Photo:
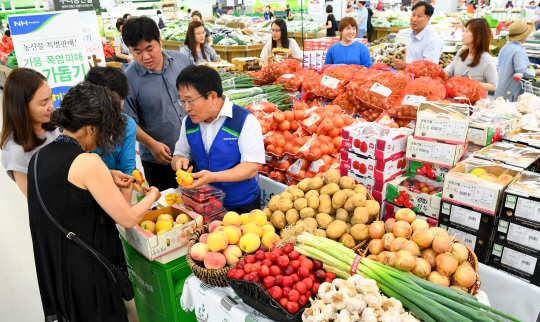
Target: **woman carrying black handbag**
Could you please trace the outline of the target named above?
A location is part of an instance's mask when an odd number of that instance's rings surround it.
[[[128,322],[123,297],[133,297],[129,282],[125,275],[127,271],[122,248],[115,222],[129,229],[138,223],[155,200],[159,199],[160,194],[156,187],[150,187],[142,201],[133,206],[123,196],[118,188],[134,179],[128,175],[113,176],[99,156],[88,153],[99,145],[105,153],[112,150],[122,139],[126,124],[121,114],[121,103],[117,96],[106,88],[87,83],[83,83],[69,89],[60,107],[54,111],[50,121],[65,129],[60,136],[33,156],[29,164],[28,181],[28,195],[29,217],[37,276],[44,313],[46,321],[92,322],[97,321]]]

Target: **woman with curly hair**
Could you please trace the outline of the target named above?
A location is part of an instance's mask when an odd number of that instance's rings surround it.
[[[95,150],[99,146],[103,153],[108,153],[121,143],[125,134],[126,120],[122,117],[119,98],[107,88],[88,83],[82,83],[71,88],[64,97],[61,106],[52,113],[51,121],[65,130],[60,136],[33,156],[28,167],[28,202],[30,227],[38,282],[46,321],[128,321],[121,289],[110,272],[83,247],[68,239],[46,214],[44,207],[60,225],[90,245],[116,267],[125,267],[124,255],[115,223],[130,229],[139,222],[154,201],[160,199],[158,188],[152,187],[145,191],[146,197],[133,207],[122,195],[109,170],[99,156],[86,152]],[[125,175],[124,181],[133,179]]]

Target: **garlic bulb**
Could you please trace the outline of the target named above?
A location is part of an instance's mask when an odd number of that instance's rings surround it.
[[[311,308],[316,308],[320,310],[322,310],[325,306],[325,304],[323,300],[318,300],[314,301],[314,300],[310,298],[310,300],[312,303]]]
[[[343,282],[345,282],[345,280],[340,278],[335,278],[332,282],[332,284],[338,291]]]
[[[357,295],[358,293],[354,284],[348,281],[344,281],[339,288],[339,292],[343,292],[349,295],[349,297],[353,297]]]
[[[358,292],[363,294],[372,293],[380,293],[379,288],[377,282],[374,280],[365,278],[360,280],[356,283],[356,288]]]
[[[327,305],[321,310],[321,314],[329,320],[334,320],[337,314],[333,305]]]
[[[405,313],[405,311],[401,302],[398,300],[394,298],[391,298],[387,300],[385,304],[383,304],[382,308],[386,310],[389,308],[392,308],[399,312],[401,314]]]
[[[334,286],[330,283],[326,282],[323,282],[319,287],[317,295],[320,297],[318,298],[324,299],[326,293],[330,291],[334,291],[336,290]]]
[[[365,296],[365,300],[368,306],[368,307],[378,309],[382,307],[383,301],[382,295],[379,293],[370,293]]]
[[[351,318],[353,318],[350,312],[346,309],[342,309],[335,320],[335,322],[351,322],[355,321]]]
[[[421,321],[417,319],[410,313],[404,313],[403,315],[402,313],[403,321],[404,322],[419,322]]]
[[[367,308],[363,310],[362,315],[362,321],[365,322],[378,322],[378,319],[379,315],[375,310],[374,308]]]
[[[333,290],[330,291],[326,292],[323,299],[325,304],[332,304],[332,299],[335,293],[336,295],[337,291]]]
[[[355,298],[349,298],[347,301],[347,307],[346,307],[348,311],[354,314],[355,313],[361,314],[363,310],[367,307],[367,303],[363,300],[359,299]]]
[[[404,317],[396,310],[392,308],[389,308],[379,319],[380,322],[404,322]]]
[[[349,298],[349,297],[346,293],[338,292],[334,292],[331,298],[331,302],[337,311],[344,309],[347,305],[347,301]]]
[[[302,322],[314,322],[314,319],[315,315],[320,313],[320,310],[315,308],[309,307],[311,308],[307,308],[302,315]]]
[[[364,277],[358,274],[356,274],[352,276],[347,280],[349,281],[356,285],[359,280],[364,279]]]

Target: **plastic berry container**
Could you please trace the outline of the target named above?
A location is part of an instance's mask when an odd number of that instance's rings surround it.
[[[179,187],[176,191],[183,196],[184,205],[190,208],[197,213],[201,214],[205,219],[211,215],[224,211],[223,205],[223,201],[225,194],[222,190],[209,185],[205,185],[193,190],[189,190]]]

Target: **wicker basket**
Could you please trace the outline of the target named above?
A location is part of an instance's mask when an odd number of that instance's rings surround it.
[[[468,261],[472,266],[476,274],[476,282],[468,289],[468,293],[472,295],[473,295],[477,294],[479,289],[481,285],[481,281],[478,272],[478,260],[476,255],[472,249],[468,246],[462,242],[458,240],[453,237],[450,237],[453,242],[457,242],[464,245],[467,249],[469,252],[469,256]],[[356,250],[361,256],[366,257],[369,255],[367,244],[366,247],[361,249]]]
[[[191,269],[194,275],[198,277],[200,280],[206,284],[212,285],[220,287],[225,287],[229,285],[227,281],[227,273],[232,269],[236,267],[236,265],[228,265],[220,269],[208,269],[203,266],[201,262],[198,262],[193,259],[190,254],[191,253],[191,249],[198,241],[200,236],[208,232],[208,225],[204,225],[193,232],[187,247],[187,251],[186,258],[187,262]],[[244,257],[240,258],[243,259]]]

